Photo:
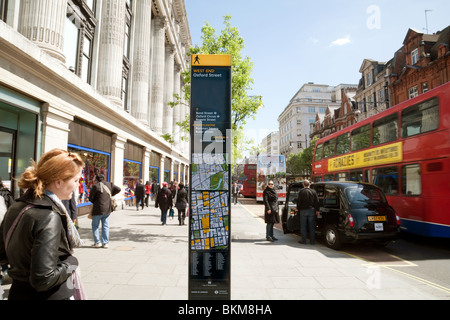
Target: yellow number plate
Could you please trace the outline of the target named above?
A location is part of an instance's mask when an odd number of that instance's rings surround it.
[[[368,220],[369,222],[373,222],[386,221],[386,216],[368,216]]]

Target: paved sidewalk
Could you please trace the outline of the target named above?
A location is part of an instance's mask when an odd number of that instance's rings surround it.
[[[383,267],[328,248],[320,243],[314,246],[298,244],[299,237],[293,234],[285,235],[279,230],[275,230],[275,236],[281,240],[272,243],[265,241],[265,223],[242,205],[232,205],[231,228],[232,237],[231,250],[231,296],[233,300],[304,300],[361,299],[365,300],[384,299],[450,299],[450,293]],[[86,244],[75,251],[75,255],[79,260],[82,279],[89,300],[186,300],[188,296],[188,225],[179,226],[176,217],[173,221],[168,218],[168,226],[162,226],[160,222],[160,210],[155,208],[152,203],[151,207],[136,211],[136,207],[129,207],[113,213],[110,219],[110,243],[108,249],[92,248],[91,221],[86,216],[79,218],[80,233]]]

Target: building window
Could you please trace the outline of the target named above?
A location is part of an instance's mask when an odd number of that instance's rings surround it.
[[[417,96],[418,96],[418,90],[417,86],[416,86],[409,88],[409,99],[411,99]]]
[[[424,93],[428,91],[429,89],[428,90],[428,85],[425,81],[425,83],[422,83],[422,93]]]
[[[414,49],[411,53],[411,61],[412,65],[414,65],[418,62],[419,58],[419,55],[417,47],[416,49]]]
[[[126,5],[125,21],[124,40],[123,68],[122,91],[122,101],[123,107],[125,111],[129,112],[128,99],[129,82],[128,82],[130,70],[130,50],[131,32],[132,10],[132,0],[127,0],[125,5]]]
[[[372,85],[373,81],[372,74],[371,72],[367,74],[367,84],[368,86]]]
[[[97,22],[95,18],[95,1],[77,0],[68,0],[68,4],[67,9],[65,25],[64,44],[64,54],[66,57],[66,66],[73,72],[81,78],[87,83],[91,83],[92,55],[92,46]]]
[[[315,107],[308,107],[308,112],[311,113],[315,113]]]
[[[127,75],[123,75],[122,84],[122,105],[124,109],[124,110],[129,112],[128,103],[127,104],[128,98],[128,80]]]
[[[6,22],[7,10],[8,0],[0,0],[0,20]]]

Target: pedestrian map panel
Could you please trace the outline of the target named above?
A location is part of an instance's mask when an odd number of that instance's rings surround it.
[[[192,175],[191,184],[192,190],[229,190],[229,166],[226,161],[225,154],[220,154],[216,155],[212,154],[193,154],[192,169]]]
[[[229,193],[227,192],[195,191],[197,192],[192,192],[192,202],[191,206],[192,210],[190,220],[191,218],[190,238],[192,250],[228,249],[229,231]]]

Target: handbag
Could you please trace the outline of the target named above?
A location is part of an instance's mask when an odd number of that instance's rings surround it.
[[[107,193],[109,194],[111,201],[111,206],[112,212],[115,211],[116,211],[118,205],[117,204],[114,198],[112,197],[111,192],[107,186],[102,183],[99,184],[102,186],[102,190],[104,186],[104,189],[105,187]]]

